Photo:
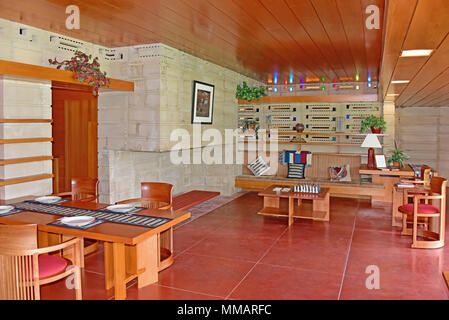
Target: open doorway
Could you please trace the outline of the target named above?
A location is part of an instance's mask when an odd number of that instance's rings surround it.
[[[98,178],[98,149],[97,145],[98,137],[98,97],[93,95],[92,88],[87,86],[53,82],[52,91],[53,135],[53,155],[55,158],[54,169],[55,179],[54,192],[67,192],[71,191],[71,177],[85,177]]]

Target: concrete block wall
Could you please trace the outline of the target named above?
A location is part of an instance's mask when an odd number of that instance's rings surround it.
[[[399,148],[403,149],[406,154],[410,156],[409,163],[420,164],[426,164],[432,167],[438,171],[440,176],[447,178],[449,177],[449,144],[446,142],[449,141],[449,106],[445,107],[418,107],[396,108],[396,138],[399,144]]]
[[[69,59],[73,56],[74,51],[78,49],[88,54],[99,57],[99,61],[103,70],[109,73],[108,58],[105,54],[110,52],[107,48],[97,45],[51,32],[3,19],[0,19],[0,59],[42,66],[49,67],[48,59],[57,58],[58,61]]]
[[[170,183],[175,186],[174,191],[175,195],[184,193],[193,190],[201,190],[218,191],[225,195],[230,195],[235,193],[234,182],[234,176],[241,174],[241,166],[237,165],[216,165],[194,164],[182,164],[176,165],[171,162],[169,152],[154,153],[150,152],[118,151],[109,150],[102,153],[104,157],[103,162],[105,164],[101,173],[102,180],[100,186],[100,200],[109,203],[113,203],[123,200],[140,196],[140,186],[141,182],[161,182]],[[189,150],[191,157],[194,152],[201,152],[202,148]]]
[[[51,83],[48,81],[33,80],[8,77],[3,77],[0,81],[0,118],[13,119],[51,119],[52,115],[51,108]],[[50,123],[17,124],[13,123],[0,124],[0,139],[15,139],[52,137],[52,129]],[[36,143],[14,144],[6,144],[0,145],[0,158],[6,160],[10,159],[52,155],[52,149],[51,142],[40,142]],[[47,179],[21,184],[4,186],[0,187],[0,199],[13,199],[19,197],[30,195],[44,195],[52,193],[52,179]],[[40,161],[18,164],[12,164],[0,166],[0,179],[10,179],[36,175],[52,173],[52,161]]]
[[[237,103],[235,92],[237,85],[245,81],[250,85],[260,85],[260,83],[230,70],[208,62],[162,44],[119,48],[115,49],[123,56],[123,61],[115,61],[110,64],[111,76],[135,82],[135,93],[113,92],[101,92],[99,98],[99,143],[100,189],[104,191],[101,196],[102,201],[111,202],[140,196],[140,183],[144,181],[156,181],[172,183],[176,186],[175,193],[181,193],[196,189],[214,190],[229,195],[235,192],[234,177],[242,173],[241,165],[220,165],[190,164],[174,165],[170,160],[170,150],[178,142],[170,142],[170,135],[173,130],[181,128],[185,129],[190,133],[194,132],[191,122],[193,80],[215,84],[214,114],[213,125],[202,126],[203,131],[209,128],[215,128],[224,133],[224,129],[236,129]],[[189,152],[202,152],[208,142],[202,142],[203,148],[193,149]]]
[[[245,80],[249,86],[260,85],[262,83],[232,71],[165,45],[161,45],[161,87],[160,108],[161,126],[160,135],[161,151],[166,151],[171,149],[177,142],[170,142],[170,135],[173,130],[179,128],[185,129],[192,134],[193,128],[191,121],[193,86],[194,80],[211,84],[215,86],[214,106],[213,115],[213,124],[201,126],[203,131],[210,128],[214,128],[220,130],[224,136],[224,129],[236,129],[237,110],[236,87]],[[203,142],[203,146],[207,144],[207,142]]]

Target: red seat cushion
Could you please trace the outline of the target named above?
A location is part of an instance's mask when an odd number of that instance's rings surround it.
[[[39,264],[39,278],[41,279],[49,277],[57,274],[65,270],[67,266],[67,262],[68,261],[63,258],[55,256],[49,255],[40,255],[38,260]]]
[[[426,204],[419,204],[418,207],[418,213],[425,214],[430,214],[439,213],[440,211],[438,208],[432,205]],[[404,213],[408,213],[413,214],[414,210],[414,204],[408,204],[400,207],[399,210],[400,211]]]

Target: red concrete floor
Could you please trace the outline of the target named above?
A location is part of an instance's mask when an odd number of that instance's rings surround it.
[[[398,230],[391,228],[391,215],[388,209],[371,208],[369,201],[363,200],[332,198],[331,203],[331,222],[327,223],[298,220],[289,229],[284,218],[268,218],[255,214],[262,208],[262,200],[254,193],[249,193],[175,230],[175,265],[160,273],[158,283],[138,290],[135,282],[129,283],[128,299],[275,299],[333,299],[449,299],[449,291],[442,276],[442,271],[449,270],[449,244],[445,249],[429,250],[410,249],[411,239],[400,235]],[[102,250],[86,257],[86,267],[83,273],[83,299],[113,299],[113,291],[104,289],[103,255]],[[66,289],[64,281],[42,287],[42,299],[74,299],[74,292]],[[366,288],[366,268],[372,265],[380,268],[380,290],[370,290]]]

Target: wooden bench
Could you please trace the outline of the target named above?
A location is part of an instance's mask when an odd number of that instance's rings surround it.
[[[313,153],[312,160],[312,166],[306,169],[305,175],[306,179],[290,179],[286,178],[288,174],[288,165],[281,165],[279,162],[277,170],[270,170],[267,176],[255,177],[246,166],[260,155],[268,164],[278,160],[278,155],[272,155],[268,152],[266,155],[253,152],[246,152],[245,161],[243,168],[243,174],[235,178],[235,186],[245,190],[258,191],[264,190],[273,185],[278,185],[293,186],[299,183],[310,182],[319,183],[322,187],[329,188],[331,196],[368,198],[384,195],[384,186],[380,184],[375,184],[368,182],[362,182],[359,171],[361,164],[361,155],[351,154]],[[352,182],[339,182],[330,180],[328,169],[332,166],[341,166],[349,164]]]
[[[185,210],[189,208],[211,199],[220,195],[220,192],[215,192],[196,190],[195,190],[182,194],[173,198],[173,210]]]

